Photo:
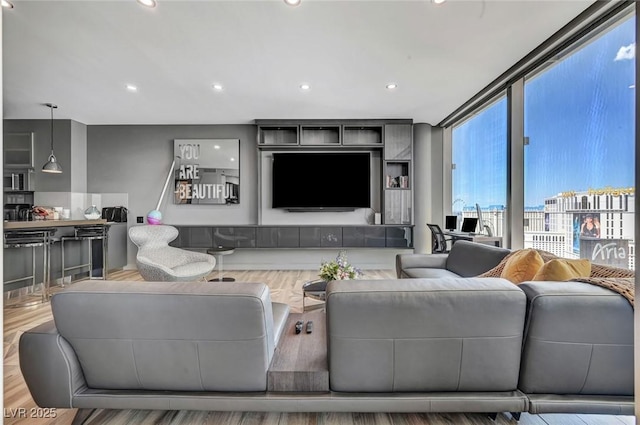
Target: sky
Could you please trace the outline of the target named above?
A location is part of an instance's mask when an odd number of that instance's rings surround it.
[[[525,147],[525,208],[543,205],[544,199],[565,191],[584,191],[593,188],[634,186],[635,124],[635,18],[631,17],[615,26],[576,51],[554,63],[543,71],[525,78],[525,136],[529,137],[529,145]],[[454,210],[477,203],[484,207],[491,205],[506,205],[507,105],[505,97],[453,130],[453,161],[456,165],[453,175],[453,200],[463,199],[456,204]]]

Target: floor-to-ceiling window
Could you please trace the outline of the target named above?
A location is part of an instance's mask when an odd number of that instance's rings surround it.
[[[454,126],[452,133],[452,214],[459,216],[458,225],[463,217],[477,217],[476,203],[480,206],[482,218],[479,231],[502,237],[503,229],[503,220],[506,202],[507,114],[507,98],[503,95],[472,115],[469,119]]]
[[[525,199],[525,246],[543,249],[567,258],[587,258],[594,262],[634,269],[634,230],[635,80],[635,17],[627,15],[566,52],[558,55],[534,72],[525,77],[524,105],[525,129],[524,195]]]

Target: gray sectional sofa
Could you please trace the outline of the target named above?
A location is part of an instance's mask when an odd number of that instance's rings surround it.
[[[396,272],[398,278],[438,278],[461,277],[472,277],[477,276],[497,266],[503,258],[512,252],[508,249],[461,240],[454,243],[449,253],[431,254],[400,254],[396,256]]]
[[[329,388],[327,392],[267,392],[268,369],[284,332],[289,310],[288,306],[271,302],[268,286],[260,283],[226,283],[80,282],[52,296],[54,320],[24,333],[19,342],[20,367],[33,398],[40,407],[81,408],[241,411],[452,412],[573,412],[633,414],[633,354],[631,308],[602,288],[576,286],[560,297],[555,289],[532,285],[516,286],[501,278],[448,278],[336,281],[327,286],[326,321]],[[566,306],[574,317],[564,317]],[[597,320],[611,313],[613,317]]]
[[[527,311],[518,388],[527,395],[530,413],[595,413],[632,415],[634,411],[633,307],[623,296],[605,288],[581,282],[534,281],[521,283],[517,287],[527,296]],[[449,254],[401,254],[396,257],[396,275],[402,279],[429,278],[447,279],[467,276],[472,283],[486,278],[473,278],[496,267],[511,250],[465,241],[456,241]]]

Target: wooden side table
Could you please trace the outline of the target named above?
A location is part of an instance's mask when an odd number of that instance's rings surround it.
[[[305,300],[306,298],[310,298],[316,300],[325,302],[326,298],[326,292],[327,282],[323,280],[315,280],[306,282],[302,285],[303,299],[303,312],[304,312],[321,308],[324,308],[324,303],[318,304],[306,305]]]
[[[317,311],[310,313],[290,313],[278,345],[275,351],[267,376],[267,390],[277,392],[329,392],[329,376],[327,356],[326,331],[326,316],[324,312]],[[303,321],[303,331],[299,334],[295,334],[295,324],[298,320]],[[313,331],[308,335],[305,330],[306,324],[310,319],[313,323]]]
[[[223,277],[223,256],[233,254],[235,250],[231,247],[217,246],[219,247],[215,247],[207,249],[207,254],[216,256],[216,259],[218,267],[218,278],[211,279],[208,281],[217,281],[221,282],[223,281],[228,282],[232,282],[236,280],[231,277]]]

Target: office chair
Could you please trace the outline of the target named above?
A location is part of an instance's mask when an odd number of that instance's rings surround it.
[[[432,233],[432,240],[433,244],[432,249],[432,253],[447,253],[450,251],[447,247],[447,241],[451,241],[453,238],[446,238],[444,234],[439,225],[435,224],[427,224]]]
[[[214,256],[169,246],[168,244],[176,238],[179,232],[175,227],[166,225],[142,225],[129,228],[129,237],[138,248],[136,259],[138,270],[145,281],[195,281],[203,279],[214,269],[216,261]]]

